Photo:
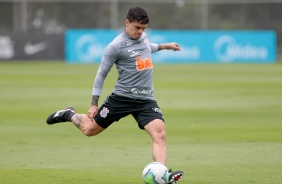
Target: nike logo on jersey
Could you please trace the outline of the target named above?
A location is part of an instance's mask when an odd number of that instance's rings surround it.
[[[132,55],[131,53],[130,57],[134,57],[139,55],[139,52],[135,51],[132,51]]]
[[[131,52],[135,49],[128,49],[128,52]]]

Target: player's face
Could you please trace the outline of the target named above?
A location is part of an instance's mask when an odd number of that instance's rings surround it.
[[[143,32],[147,27],[148,24],[143,24],[136,22],[129,22],[128,18],[127,20],[126,18],[126,30],[125,30],[127,34],[131,37],[136,40],[140,38]]]

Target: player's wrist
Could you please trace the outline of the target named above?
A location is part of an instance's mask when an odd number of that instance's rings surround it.
[[[95,103],[91,102],[91,106],[98,106],[98,103]]]
[[[163,44],[159,44],[158,46],[158,50],[163,50],[164,49]]]
[[[98,104],[99,96],[95,95],[92,95],[91,107],[92,106],[98,106]]]

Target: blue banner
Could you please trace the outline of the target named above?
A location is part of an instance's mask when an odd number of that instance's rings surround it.
[[[166,50],[152,54],[153,63],[167,63],[171,62],[186,63],[274,63],[276,60],[276,34],[272,31],[190,31],[146,30],[150,42],[159,44],[161,43],[176,42],[181,46],[181,51],[177,52]],[[91,63],[100,62],[104,51],[107,45],[119,34],[124,30],[68,30],[65,36],[66,46],[66,61],[70,63]]]

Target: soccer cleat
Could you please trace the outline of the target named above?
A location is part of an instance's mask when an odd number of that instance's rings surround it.
[[[46,121],[49,125],[57,123],[69,121],[69,120],[65,118],[65,115],[66,113],[70,115],[70,117],[77,112],[75,111],[77,110],[73,109],[75,108],[70,106],[62,110],[60,110],[55,112],[50,115],[49,116]]]
[[[179,182],[182,178],[184,173],[181,171],[175,171],[173,172],[170,168],[169,173],[169,177],[168,184],[175,184]]]

